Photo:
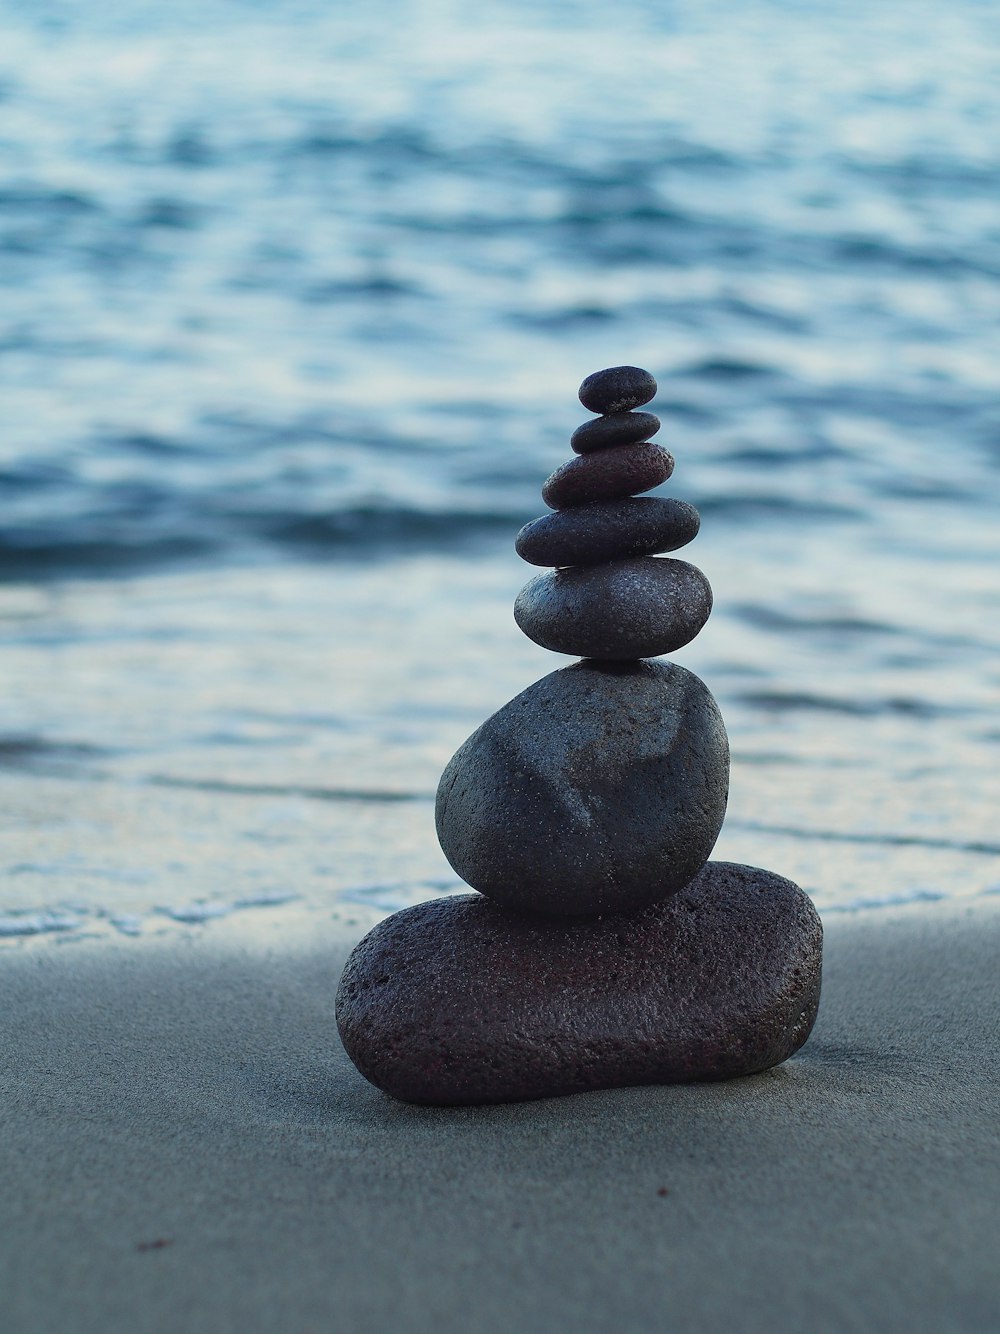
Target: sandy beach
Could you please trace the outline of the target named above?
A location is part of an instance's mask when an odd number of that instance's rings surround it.
[[[3,1104],[2,1285],[6,1334],[208,1331],[661,1330],[988,1331],[1000,1323],[996,1244],[1000,1179],[997,961],[1000,900],[830,916],[823,1001],[815,1034],[799,1056],[776,1071],[723,1085],[623,1090],[486,1109],[428,1110],[394,1103],[365,1083],[349,1063],[337,1039],[331,998],[349,939],[342,924],[272,949],[232,930],[163,940],[94,941],[7,951],[0,968]]]

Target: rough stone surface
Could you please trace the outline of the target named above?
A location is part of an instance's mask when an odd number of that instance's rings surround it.
[[[556,652],[589,658],[622,660],[652,657],[671,652],[691,641],[706,623],[712,608],[712,591],[707,579],[697,567],[678,559],[647,556],[603,564],[556,569],[534,577],[523,587],[514,604],[514,619],[521,630],[537,644]]]
[[[583,662],[546,675],[486,720],[452,757],[439,782],[436,811],[438,839],[452,867],[468,884],[509,907],[576,916],[636,910],[678,891],[707,861],[722,825],[728,792],[729,754],[725,728],[716,702],[700,678],[674,664],[638,662],[623,664]]]
[[[823,930],[811,901],[795,884],[765,870],[725,863],[709,863],[677,896],[638,913],[568,924],[503,910],[477,894],[434,901],[404,910],[382,922],[356,947],[345,968],[337,997],[337,1021],[348,1054],[366,1079],[400,1100],[439,1105],[506,1102],[624,1086],[726,1079],[767,1069],[788,1058],[806,1042],[818,1010]]]
[[[656,381],[649,372],[635,366],[617,366],[593,373],[582,382],[579,391],[579,399],[584,406],[594,412],[604,414],[617,413],[638,407],[650,401],[655,396],[657,389]]]
[[[669,452],[652,442],[626,446],[617,446],[594,451],[574,458],[557,469],[545,482],[542,489],[542,498],[549,507],[556,510],[599,501],[618,499],[649,490],[667,480],[673,472],[674,461]]]
[[[676,550],[691,542],[699,531],[700,517],[694,506],[678,499],[644,497],[573,507],[543,516],[524,526],[515,538],[515,548],[523,560],[539,566],[561,566],[586,565]]]
[[[571,446],[576,453],[581,454],[598,449],[648,441],[660,429],[660,419],[653,414],[637,412],[621,412],[599,417],[585,423],[576,429],[571,438]]]

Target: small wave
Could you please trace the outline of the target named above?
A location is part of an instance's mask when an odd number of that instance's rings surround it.
[[[356,507],[320,514],[284,514],[247,518],[257,535],[277,544],[313,548],[362,550],[366,555],[388,547],[393,553],[408,549],[449,549],[462,546],[470,540],[495,531],[509,532],[518,519],[507,512],[452,511],[423,511],[401,507]]]
[[[54,935],[68,939],[83,939],[84,935],[98,937],[105,926],[109,926],[122,936],[133,938],[141,936],[148,919],[141,912],[112,911],[94,904],[72,903],[65,908],[17,910],[0,915],[0,939],[15,939],[35,936]],[[157,915],[186,926],[199,925],[225,918],[244,911],[281,906],[298,901],[302,895],[292,892],[275,890],[228,899],[200,899],[184,904],[162,906],[155,909]]]
[[[0,916],[0,938],[22,937],[77,930],[83,923],[81,918],[63,913],[43,911],[16,913]]]
[[[674,376],[680,378],[699,378],[715,381],[742,380],[779,374],[776,367],[739,358],[716,357],[702,360],[676,370]]]
[[[617,228],[630,224],[640,224],[643,229],[651,225],[657,228],[694,227],[695,219],[682,211],[661,203],[648,200],[617,200],[601,191],[569,202],[549,223],[576,229],[602,228],[611,225]]]
[[[98,203],[87,195],[77,192],[50,188],[36,184],[0,188],[0,211],[17,213],[40,211],[65,215],[70,214],[75,215],[96,213],[101,211]]]
[[[976,421],[994,406],[994,399],[964,384],[959,392],[945,381],[936,379],[928,384],[914,383],[906,387],[840,380],[828,385],[819,385],[790,379],[774,385],[772,392],[776,402],[796,410],[811,409],[888,422],[897,427],[913,428],[922,431],[960,428],[965,431],[968,423]]]
[[[519,312],[508,317],[509,322],[522,327],[550,331],[567,330],[589,325],[610,323],[620,318],[619,312],[598,306],[577,306],[542,312]]]
[[[1000,188],[1000,160],[978,162],[954,156],[925,153],[907,155],[899,159],[841,157],[837,163],[841,169],[905,195],[943,195],[950,200],[957,195],[987,195],[994,198]]]
[[[956,706],[935,705],[926,700],[906,697],[890,697],[882,699],[847,699],[804,692],[764,690],[745,692],[735,696],[742,704],[777,711],[808,711],[832,713],[861,718],[882,715],[903,715],[915,718],[934,718],[966,715],[969,710]]]
[[[831,244],[833,264],[839,265],[876,265],[943,276],[982,275],[993,277],[1000,275],[1000,268],[993,257],[976,258],[973,251],[961,253],[947,249],[925,249],[895,243],[882,236],[857,235],[834,238]]]
[[[392,913],[430,899],[471,892],[468,885],[454,877],[358,886],[340,892],[339,899]]]
[[[209,779],[196,779],[177,776],[154,774],[143,779],[146,783],[155,786],[240,795],[281,797],[292,796],[322,801],[343,802],[366,802],[387,803],[433,801],[433,794],[428,792],[413,792],[378,789],[342,788],[289,784],[272,784]]]
[[[859,897],[842,902],[824,906],[820,912],[824,916],[830,913],[853,912],[900,906],[916,903],[938,902],[949,896],[940,891],[921,889],[913,889],[883,896]]]
[[[750,322],[786,332],[801,334],[809,330],[810,326],[809,322],[805,317],[786,313],[769,306],[736,297],[725,297],[718,302],[718,309],[725,314],[735,315]]]
[[[756,468],[779,468],[802,463],[813,465],[820,461],[846,458],[845,452],[829,442],[821,440],[813,440],[803,447],[790,440],[786,447],[771,446],[749,443],[736,446],[719,455],[719,461],[750,465]]]
[[[384,275],[377,275],[365,279],[349,280],[345,279],[314,282],[301,293],[301,299],[308,304],[322,304],[347,300],[367,301],[373,299],[379,300],[426,295],[417,285]]]
[[[57,741],[34,735],[9,734],[0,736],[0,769],[29,769],[62,768],[109,757],[114,754],[112,750],[89,743]]]
[[[724,515],[736,519],[756,520],[763,517],[798,522],[804,520],[858,518],[861,512],[852,506],[814,500],[802,500],[791,496],[774,494],[766,495],[711,494],[697,497],[697,507],[703,515]]]
[[[903,834],[856,833],[841,831],[805,828],[794,826],[775,825],[749,820],[730,819],[726,821],[728,827],[798,839],[893,847],[920,847],[990,856],[1000,855],[1000,844],[973,840],[962,840]]]
[[[219,549],[219,544],[208,539],[184,538],[115,541],[112,537],[95,538],[91,540],[61,540],[54,534],[36,531],[26,543],[11,541],[9,535],[0,533],[0,581],[28,579],[40,581],[85,575],[100,576],[134,572],[142,573],[161,566],[199,560]]]
[[[136,937],[142,934],[143,918],[137,914],[126,913],[108,916],[109,923],[121,934],[128,937]]]
[[[659,168],[668,167],[722,173],[745,172],[749,164],[747,159],[705,143],[701,143],[679,138],[670,138],[659,144],[646,160],[652,167]]]
[[[966,485],[936,476],[896,476],[882,477],[870,483],[879,496],[893,499],[927,501],[934,503],[953,501],[961,503],[981,499],[981,488],[972,482]]]
[[[407,124],[389,124],[376,133],[357,133],[339,125],[316,125],[308,128],[289,141],[277,141],[271,149],[276,157],[335,158],[358,155],[370,171],[383,163],[424,166],[429,163],[455,160],[456,155],[429,132]]]
[[[134,217],[134,225],[141,228],[162,228],[170,230],[191,230],[199,226],[201,221],[201,212],[188,202],[164,198],[155,198],[146,202],[137,212]]]
[[[522,511],[461,509],[433,511],[396,506],[357,505],[318,513],[277,510],[244,510],[219,504],[215,513],[201,512],[195,505],[171,518],[171,527],[183,529],[167,535],[147,530],[138,515],[124,511],[117,516],[105,514],[89,533],[81,517],[79,536],[66,533],[73,523],[0,530],[0,581],[139,574],[161,567],[237,559],[270,548],[325,558],[376,559],[419,551],[452,552],[467,550],[494,534],[515,532],[525,520]]]
[[[777,608],[755,603],[734,603],[728,607],[728,613],[757,628],[785,633],[789,631],[810,634],[820,634],[861,636],[866,635],[897,635],[903,632],[898,627],[857,616],[800,616]]]
[[[167,162],[183,167],[204,168],[215,164],[221,156],[220,152],[211,144],[208,133],[202,126],[192,126],[177,131],[168,139],[165,146],[164,157]]]
[[[700,423],[709,422],[717,420],[719,413],[705,404],[676,399],[666,399],[658,396],[651,406],[661,418],[671,416]]]
[[[142,431],[137,431],[123,434],[107,441],[108,448],[113,450],[118,449],[144,456],[155,458],[203,457],[208,451],[190,440]]]
[[[296,900],[301,896],[292,892],[275,891],[229,900],[199,900],[183,905],[158,907],[157,912],[179,922],[192,925],[226,917],[238,912],[254,908],[280,906]]]

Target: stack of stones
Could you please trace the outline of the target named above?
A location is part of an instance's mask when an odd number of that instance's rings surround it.
[[[723,824],[729,781],[728,739],[717,704],[701,679],[674,663],[650,660],[692,641],[709,618],[713,594],[696,566],[661,555],[690,543],[699,530],[698,511],[679,499],[640,496],[671,477],[674,459],[652,439],[660,422],[642,408],[657,392],[652,375],[624,365],[588,376],[579,390],[583,405],[599,415],[572,434],[575,457],[550,476],[541,493],[553,512],[522,528],[516,550],[531,564],[554,567],[528,582],[515,603],[515,620],[531,640],[583,660],[543,677],[494,714],[458,750],[440,779],[436,812],[439,841],[453,868],[477,893],[418,905],[387,918],[357,945],[345,967],[337,998],[337,1020],[347,1052],[368,1080],[402,1100],[433,1104],[491,1103],[628,1085],[721,1079],[760,1071],[786,1059],[806,1041],[818,1009],[823,932],[811,901],[794,883],[762,869],[708,860]]]

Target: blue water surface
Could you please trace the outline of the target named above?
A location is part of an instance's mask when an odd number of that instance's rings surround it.
[[[713,580],[718,610],[683,658],[720,696],[735,743],[733,820],[766,859],[778,848],[829,904],[981,891],[1000,881],[996,820],[1000,454],[1000,23],[988,3],[801,4],[762,0],[493,3],[282,3],[0,2],[0,624],[6,661],[0,760],[21,782],[54,755],[63,778],[99,753],[102,781],[255,782],[274,792],[362,790],[425,801],[452,746],[508,696],[560,662],[518,638],[508,608],[524,576],[510,539],[542,507],[537,491],[585,415],[574,396],[582,376],[606,364],[637,362],[657,375],[661,438],[678,460],[669,489],[702,509],[703,532],[689,554]],[[431,831],[424,852],[409,841],[392,883],[442,874]],[[364,881],[356,850],[332,861],[337,894]]]

